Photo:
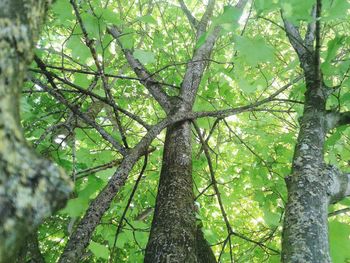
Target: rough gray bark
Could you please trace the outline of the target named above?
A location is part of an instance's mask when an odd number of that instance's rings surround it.
[[[196,256],[196,222],[194,206],[194,200],[192,176],[192,156],[191,133],[191,123],[187,121],[181,123],[177,123],[167,128],[163,157],[163,160],[153,221],[149,241],[146,249],[145,262],[149,263],[158,262],[198,262]]]
[[[307,36],[303,42],[297,27],[285,20],[285,26],[288,37],[299,58],[304,74],[307,90],[305,94],[305,100],[303,116],[300,122],[300,129],[293,159],[292,174],[286,178],[288,193],[288,200],[285,212],[282,239],[282,262],[291,263],[303,262],[308,263],[326,263],[331,262],[329,252],[327,215],[329,204],[340,200],[349,194],[349,175],[343,174],[335,167],[327,166],[324,161],[324,144],[327,133],[330,129],[345,123],[348,117],[348,112],[343,114],[326,111],[326,103],[331,89],[324,84],[320,68],[320,20],[318,19],[315,26],[310,24]],[[316,11],[316,16],[320,18],[321,2],[317,0]],[[315,49],[310,42],[316,40]]]
[[[37,39],[40,25],[45,15],[49,2],[41,0],[0,0],[0,143],[0,262],[14,262],[15,258],[27,235],[39,225],[45,217],[49,216],[55,210],[63,206],[70,193],[72,187],[63,171],[48,161],[40,159],[26,144],[21,128],[19,118],[19,97],[27,66],[32,59],[35,40]]]

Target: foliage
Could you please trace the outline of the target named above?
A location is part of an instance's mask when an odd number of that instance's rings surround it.
[[[193,49],[201,46],[206,39],[197,40],[185,15],[176,1],[138,0],[133,3],[126,1],[81,1],[79,6],[85,29],[96,47],[95,55],[88,46],[68,0],[55,1],[49,16],[37,49],[37,54],[45,63],[48,71],[54,74],[57,87],[67,100],[89,115],[122,145],[124,134],[129,147],[134,147],[146,132],[145,126],[119,112],[120,124],[116,123],[113,109],[105,104],[99,105],[97,99],[83,94],[79,89],[91,91],[99,96],[107,97],[93,55],[101,62],[113,98],[118,106],[136,115],[148,124],[156,124],[166,115],[149,94],[127,63],[120,47],[106,29],[113,24],[122,28],[121,44],[123,49],[133,49],[133,54],[161,82],[167,84],[162,86],[169,95],[176,95]],[[269,248],[280,251],[282,218],[287,196],[283,178],[289,174],[298,128],[298,119],[302,112],[305,86],[301,80],[260,109],[222,119],[204,118],[197,120],[202,134],[207,139],[222,200],[229,220],[236,235],[232,235],[232,244],[228,245],[225,223],[212,187],[208,166],[198,135],[193,132],[193,173],[198,218],[202,221],[205,237],[223,263],[230,261],[230,252],[235,262],[278,262],[279,258]],[[231,1],[216,1],[213,25],[224,25],[224,31],[214,49],[200,86],[193,111],[205,111],[232,108],[253,103],[268,96],[301,74],[297,58],[286,38],[279,12],[280,7],[294,23],[301,23],[301,31],[306,32],[306,23],[311,19],[310,12],[314,1],[258,0],[245,9],[238,25],[233,18],[238,17]],[[39,85],[48,82],[34,62],[30,71],[30,80],[25,84],[21,115],[26,137],[39,153],[53,160],[70,174],[75,183],[75,194],[64,209],[45,223],[39,230],[40,247],[47,262],[55,262],[63,250],[67,238],[96,195],[106,184],[116,169],[122,157],[95,129],[72,114],[65,104],[59,103]],[[337,0],[324,0],[325,10],[322,38],[322,70],[329,86],[342,85],[329,101],[328,107],[348,110],[350,89],[348,76],[350,39],[349,30],[349,1]],[[151,214],[141,219],[140,215],[154,206],[162,157],[164,132],[153,141],[146,170],[128,210],[116,244],[117,262],[141,262],[152,218]],[[118,194],[94,233],[85,262],[106,262],[112,250],[117,227],[142,165],[141,161],[134,168],[126,184]],[[332,218],[330,225],[332,257],[335,263],[345,262],[350,259],[350,250],[346,249],[350,231],[349,221],[345,214]],[[325,152],[326,162],[339,164],[348,171],[350,129],[344,127],[333,131],[328,136]],[[198,1],[185,1],[195,16],[200,16],[206,7]],[[335,205],[332,210],[347,207],[348,203]],[[88,171],[99,166],[106,169]],[[113,165],[105,165],[115,161]]]

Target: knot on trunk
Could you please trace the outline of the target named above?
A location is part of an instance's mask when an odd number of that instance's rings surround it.
[[[327,193],[329,197],[329,203],[334,203],[338,202],[350,194],[350,188],[349,184],[350,180],[350,174],[346,174],[341,172],[336,166],[332,165],[327,165],[324,170],[325,176],[326,174],[325,178],[327,178]]]

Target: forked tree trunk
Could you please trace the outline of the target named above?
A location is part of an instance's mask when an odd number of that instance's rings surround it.
[[[316,0],[315,20],[309,24],[307,36],[303,41],[297,27],[284,19],[287,35],[299,58],[304,73],[306,88],[303,117],[300,122],[300,129],[293,159],[292,174],[286,178],[288,193],[288,200],[285,212],[282,239],[282,263],[327,263],[331,262],[329,251],[328,232],[328,204],[339,201],[350,193],[348,174],[342,174],[336,167],[324,164],[324,145],[326,136],[329,130],[343,124],[349,123],[348,114],[326,110],[327,97],[335,90],[324,84],[320,67],[320,56],[321,44],[320,23],[322,0]],[[314,48],[314,38],[316,43]]]

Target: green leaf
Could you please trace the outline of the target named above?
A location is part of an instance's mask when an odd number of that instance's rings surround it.
[[[345,0],[333,0],[329,2],[328,8],[325,8],[325,14],[323,19],[324,21],[328,21],[336,19],[347,18],[348,16],[348,9],[350,8],[350,4],[349,1]]]
[[[147,64],[155,62],[155,56],[153,52],[141,50],[136,48],[133,54],[135,58],[139,60],[142,64]]]
[[[101,244],[97,243],[93,241],[91,241],[89,247],[89,248],[95,256],[99,258],[108,259],[109,257],[109,249],[105,246]]]
[[[71,6],[69,2],[69,0],[58,0],[60,1],[55,1],[55,2],[52,6],[52,10],[57,16],[57,17],[63,24],[68,20],[74,19],[75,17],[72,12],[73,11]]]
[[[122,34],[119,38],[119,40],[123,48],[128,49],[132,49],[134,45],[134,38],[133,33],[134,31],[130,29],[125,29]]]
[[[163,47],[165,43],[164,42],[164,36],[160,33],[158,32],[154,34],[153,40],[153,44],[155,48],[161,48]]]
[[[104,9],[100,10],[101,15],[103,20],[108,24],[119,25],[123,24],[123,21],[119,19],[117,12],[116,14],[113,10],[106,8],[108,9]]]
[[[345,37],[343,36],[336,35],[334,39],[330,40],[327,45],[328,46],[326,59],[325,60],[321,67],[322,67],[322,72],[327,75],[331,75],[334,73],[334,69],[331,65],[332,60],[336,57],[337,52],[342,45],[344,41]]]
[[[271,210],[265,209],[263,210],[265,223],[270,227],[272,228],[277,226],[279,225],[280,215],[276,213],[269,211]]]
[[[83,21],[83,23],[88,33],[90,39],[94,38],[98,40],[100,32],[101,30],[101,34],[104,30],[105,29],[100,26],[102,26],[98,19],[94,16],[93,15],[88,13],[85,13],[81,15],[81,17]]]
[[[329,230],[330,248],[330,252],[332,259],[333,263],[341,263],[348,262],[349,259],[350,261],[350,238],[349,240],[350,232],[350,227],[348,224],[342,223],[335,221],[331,221],[329,224]]]
[[[61,212],[67,214],[72,217],[78,217],[82,215],[84,213],[88,206],[88,200],[81,198],[75,198],[69,200],[66,206]]]
[[[213,20],[213,24],[215,25],[230,24],[237,23],[239,18],[240,18],[242,11],[242,10],[237,8],[233,6],[225,6],[224,8],[224,12]]]
[[[246,37],[240,36],[236,36],[235,39],[236,47],[239,52],[240,52],[240,56],[244,58],[247,64],[254,67],[258,65],[259,63],[264,62],[272,62],[274,59],[274,51],[272,47],[266,43],[264,39],[258,37],[254,39],[253,39]]]
[[[276,0],[255,0],[254,3],[256,9],[258,14],[264,13],[268,13],[273,10],[277,8],[278,8],[278,1]]]
[[[144,16],[140,17],[136,20],[146,23],[151,24],[157,24],[157,21],[150,15],[146,15]]]
[[[202,46],[206,41],[208,35],[209,34],[205,33],[203,34],[199,37],[197,42],[195,48],[198,48]]]
[[[66,44],[67,48],[71,49],[72,56],[75,58],[85,62],[91,55],[90,51],[86,45],[82,43],[79,37],[77,36],[71,36],[67,42]]]
[[[92,175],[88,177],[88,182],[85,188],[79,192],[79,198],[86,200],[90,200],[89,199],[93,194],[97,192],[102,188],[103,184],[103,183],[102,179],[100,179]]]
[[[281,0],[281,6],[283,10],[285,18],[286,17],[290,21],[295,24],[299,21],[305,21],[309,22],[312,21],[311,10],[315,2],[314,1],[298,0]]]
[[[256,91],[257,89],[257,87],[248,82],[245,78],[241,78],[238,80],[238,84],[241,90],[242,89],[246,94],[250,94]]]

